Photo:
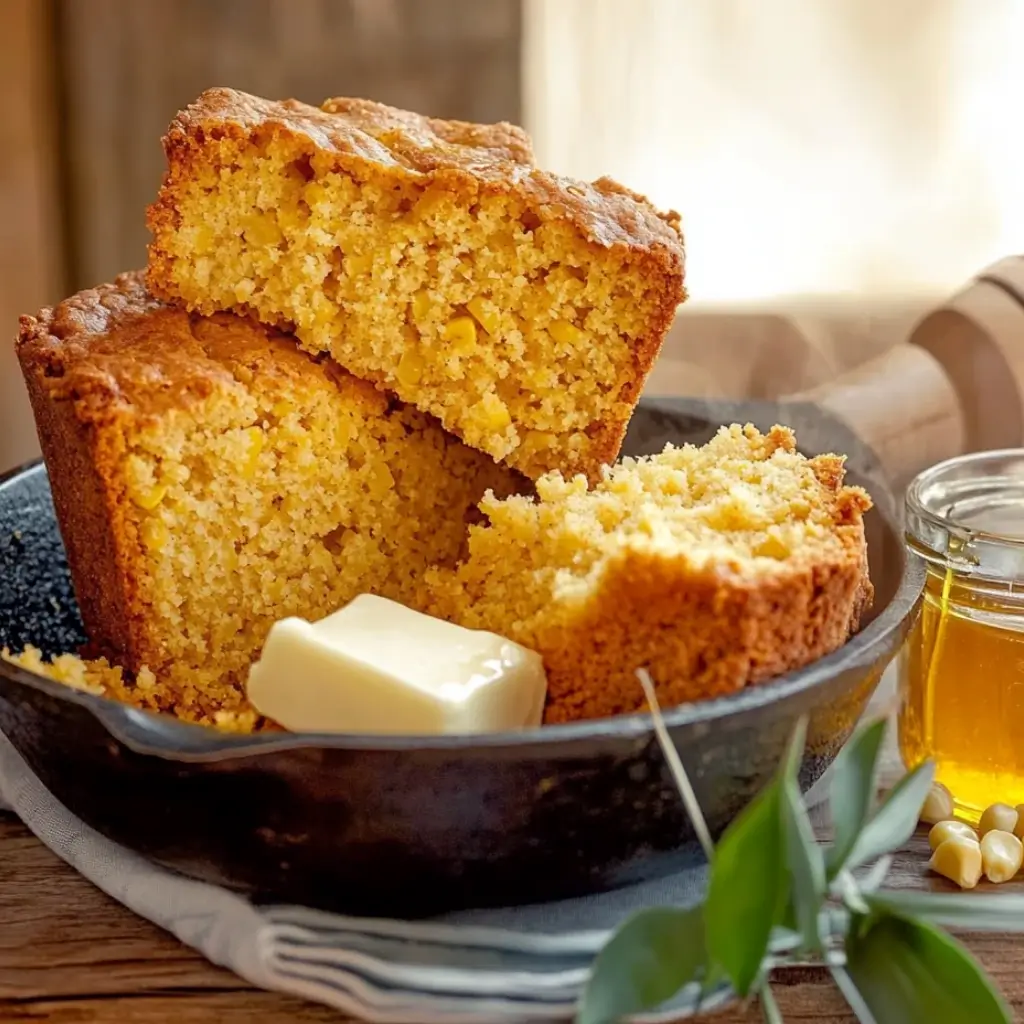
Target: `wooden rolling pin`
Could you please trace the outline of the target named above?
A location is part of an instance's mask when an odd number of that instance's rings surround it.
[[[812,400],[838,414],[879,454],[894,487],[904,486],[914,475],[933,463],[966,452],[1024,445],[1024,257],[1009,257],[988,268],[939,307],[928,313],[913,329],[906,345],[899,345],[831,381],[789,396]]]
[[[789,313],[725,310],[680,316],[651,378],[649,393],[683,393],[699,397],[747,398],[762,397],[815,402],[845,420],[879,456],[895,489],[903,486],[926,466],[964,452],[1024,445],[1024,257],[1008,257],[985,269],[952,297],[921,316],[923,304],[830,304]]]
[[[778,399],[780,395],[801,392],[836,378],[904,340],[926,306],[921,300],[856,302],[849,299],[821,299],[745,307],[732,304],[683,306],[649,379],[649,394],[684,394],[695,397],[751,398]]]
[[[839,416],[876,452],[894,489],[901,489],[920,471],[930,465],[968,450],[965,419],[956,387],[939,361],[924,348],[915,344],[898,344],[882,355],[833,380],[797,394],[785,396],[787,400],[811,401]]]

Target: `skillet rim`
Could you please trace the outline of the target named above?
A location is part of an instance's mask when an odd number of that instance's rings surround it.
[[[480,754],[507,751],[540,755],[555,747],[592,741],[627,740],[653,737],[653,716],[644,712],[546,726],[536,729],[452,736],[304,733],[238,735],[178,720],[170,715],[141,710],[102,696],[83,693],[0,659],[0,675],[8,681],[89,711],[111,736],[136,753],[181,762],[221,761],[300,751],[336,750],[408,753],[430,750]],[[907,550],[892,519],[875,509],[886,530],[895,536],[902,563],[899,583],[890,600],[870,622],[836,651],[792,672],[724,696],[664,710],[662,716],[668,729],[706,726],[779,704],[832,681],[848,669],[876,664],[881,649],[916,613],[923,591],[926,569],[924,561]],[[35,459],[0,474],[0,492],[32,474],[47,472],[42,459]]]

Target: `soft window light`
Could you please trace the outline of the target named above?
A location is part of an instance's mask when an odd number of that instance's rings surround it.
[[[682,212],[690,257],[688,284],[693,300],[756,300],[796,294],[902,294],[949,290],[991,261],[1024,246],[1024,140],[1017,129],[1019,98],[1024,95],[1024,5],[1012,0],[917,0],[896,5],[886,0],[599,0],[527,0],[525,23],[525,117],[543,167],[590,178],[606,173]]]

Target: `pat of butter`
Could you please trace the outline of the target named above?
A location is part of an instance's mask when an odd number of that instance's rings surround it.
[[[281,620],[272,627],[258,662],[251,667],[248,682],[248,697],[257,710],[291,731],[396,734],[442,734],[488,732],[540,725],[547,683],[540,655],[493,633],[465,629],[376,596],[362,595],[334,614],[313,624],[297,617]]]

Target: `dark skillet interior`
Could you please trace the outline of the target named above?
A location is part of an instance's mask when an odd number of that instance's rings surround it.
[[[132,849],[185,873],[251,893],[255,897],[379,915],[414,916],[465,907],[544,901],[610,888],[671,870],[691,854],[694,837],[651,731],[649,716],[637,715],[498,736],[426,739],[287,735],[233,738],[71,691],[0,662],[0,727],[56,796],[87,823]],[[724,699],[669,710],[665,716],[713,832],[721,831],[773,771],[797,718],[809,715],[809,740],[800,780],[806,788],[824,771],[848,736],[917,611],[923,577],[919,563],[907,561],[891,502],[874,457],[840,424],[813,407],[681,400],[646,401],[635,416],[625,450],[632,454],[660,450],[666,442],[703,441],[724,421],[752,421],[764,430],[778,420],[795,426],[805,453],[835,450],[849,453],[850,478],[869,487],[878,506],[867,518],[871,572],[877,591],[872,618],[843,649],[801,671]],[[75,649],[84,640],[42,466],[11,474],[0,485],[0,646],[36,645],[49,654]]]

